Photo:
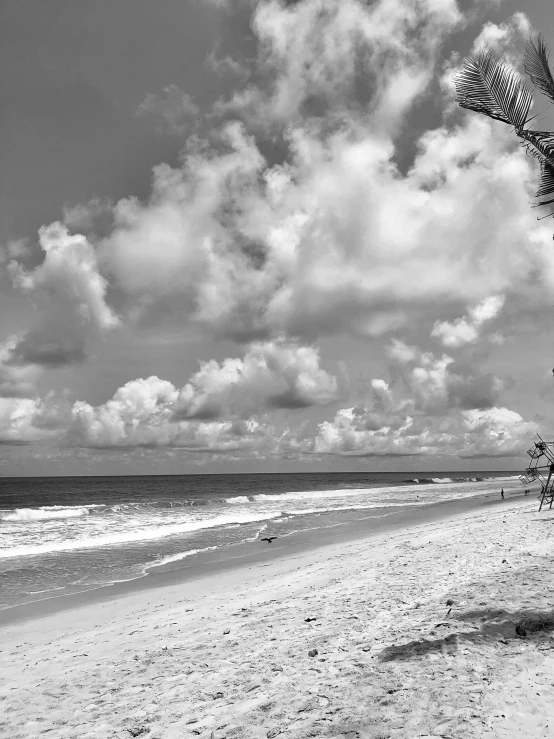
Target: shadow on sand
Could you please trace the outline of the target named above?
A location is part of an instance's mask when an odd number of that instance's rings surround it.
[[[529,640],[536,636],[549,633],[554,631],[554,611],[527,611],[509,612],[503,609],[477,609],[458,614],[451,620],[436,625],[435,631],[460,629],[460,623],[469,622],[473,624],[471,631],[457,631],[436,639],[423,639],[389,647],[380,652],[379,659],[384,662],[407,660],[430,653],[439,653],[444,654],[455,653],[464,642],[474,643],[494,639],[503,640],[512,639]],[[516,632],[516,627],[522,627],[526,636],[519,636]]]

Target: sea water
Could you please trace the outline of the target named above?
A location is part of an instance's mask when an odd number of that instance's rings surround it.
[[[515,472],[438,473],[425,477],[407,473],[328,473],[38,478],[0,478],[0,609],[53,596],[97,588],[106,584],[140,577],[154,567],[178,563],[200,552],[219,550],[223,557],[231,545],[255,541],[261,536],[285,537],[296,532],[338,526],[357,518],[386,518],[393,511],[490,493],[498,496],[501,486],[506,492],[523,490]]]

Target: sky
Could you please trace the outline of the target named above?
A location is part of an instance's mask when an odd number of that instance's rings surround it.
[[[0,10],[2,176],[0,180],[0,475],[160,474],[246,472],[525,469],[532,440],[554,434],[551,329],[554,312],[554,223],[532,207],[538,167],[504,125],[458,108],[453,79],[465,56],[485,45],[517,68],[528,37],[538,30],[554,40],[554,16],[545,0],[328,0],[96,0],[5,0]],[[543,129],[554,123],[547,100],[536,93],[533,111]]]

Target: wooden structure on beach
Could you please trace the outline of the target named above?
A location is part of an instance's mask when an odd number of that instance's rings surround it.
[[[539,511],[542,510],[543,505],[549,504],[549,508],[552,509],[554,501],[554,442],[549,442],[545,441],[538,435],[540,441],[534,443],[533,447],[526,452],[531,459],[531,463],[520,478],[527,484],[535,481],[539,482],[541,486],[540,503]]]

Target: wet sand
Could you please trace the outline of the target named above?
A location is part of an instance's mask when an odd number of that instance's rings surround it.
[[[554,597],[550,572],[554,516],[550,510],[539,514],[536,499],[518,497],[501,502],[483,498],[476,507],[437,506],[404,524],[390,520],[377,532],[354,526],[314,543],[305,533],[295,542],[276,542],[226,563],[208,561],[86,594],[56,599],[3,612],[1,662],[2,669],[0,735],[8,737],[144,737],[164,739],[187,737],[331,737],[554,737],[554,639]],[[516,635],[515,625],[527,626],[526,637]]]

